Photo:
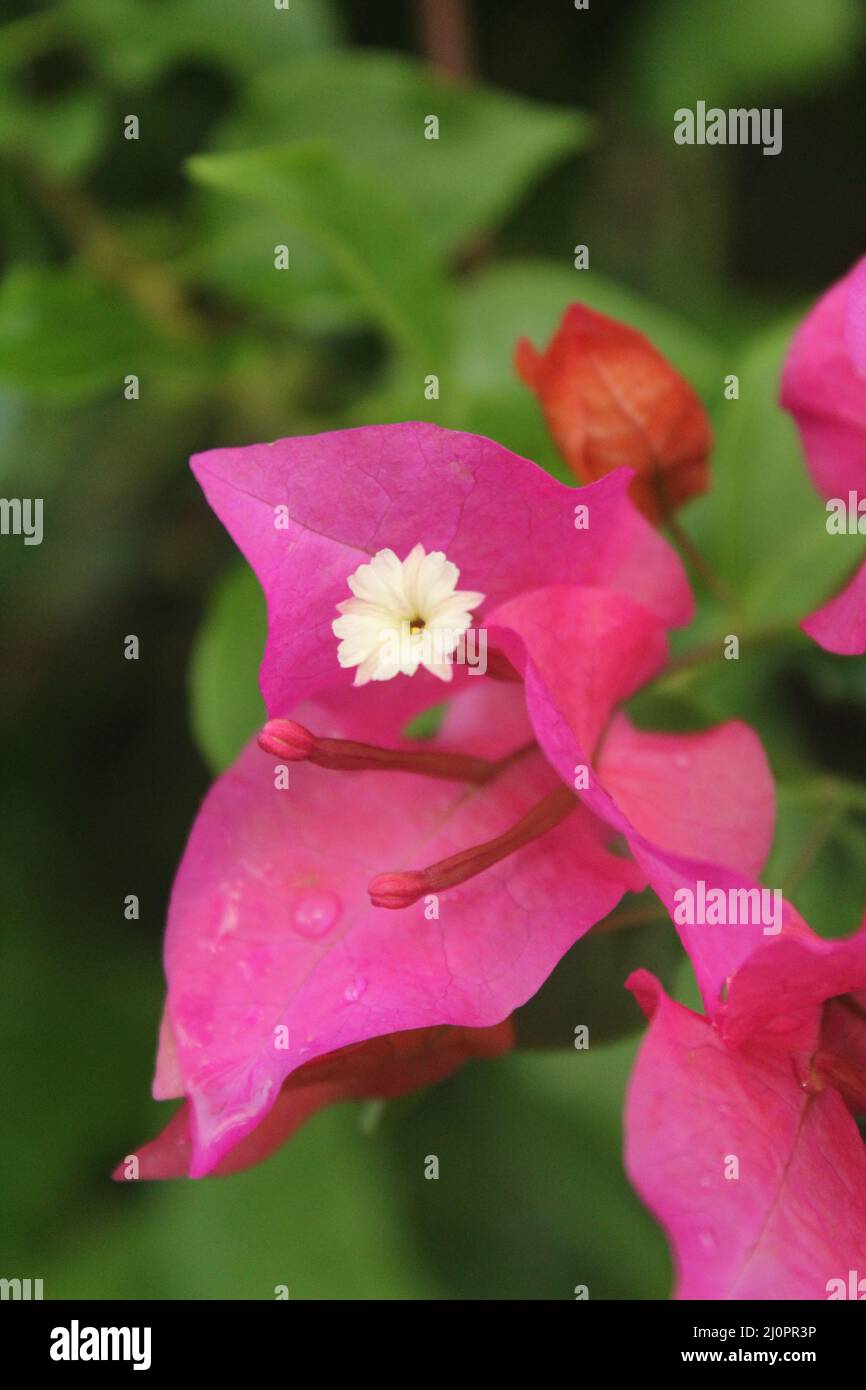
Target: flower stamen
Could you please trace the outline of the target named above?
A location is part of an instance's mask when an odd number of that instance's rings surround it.
[[[331,625],[339,644],[336,657],[343,668],[355,668],[354,684],[388,680],[400,674],[412,676],[422,667],[443,681],[452,681],[454,656],[472,623],[472,610],[485,600],[481,592],[458,590],[459,570],[441,551],[428,552],[418,543],[402,561],[390,548],[382,549],[347,578],[352,597],[337,604],[339,615]]]
[[[258,745],[265,752],[289,762],[309,761],[320,767],[337,771],[391,770],[417,773],[441,779],[482,784],[488,781],[501,770],[504,760],[497,762],[467,754],[429,749],[389,749],[345,739],[319,738],[294,720],[277,719],[268,722],[258,736]]]
[[[556,826],[578,805],[578,797],[563,785],[547,795],[520,820],[500,836],[460,852],[420,870],[388,872],[378,875],[371,880],[368,889],[374,906],[392,909],[408,907],[425,895],[455,886],[468,880],[504,859]]]

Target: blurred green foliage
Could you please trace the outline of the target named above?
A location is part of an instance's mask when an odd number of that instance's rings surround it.
[[[512,371],[516,338],[543,343],[574,298],[640,327],[694,384],[711,411],[717,436],[713,492],[688,508],[682,523],[736,595],[724,602],[707,595],[676,653],[741,631],[742,661],[685,666],[633,705],[646,727],[684,729],[741,716],[758,727],[779,780],[779,831],[766,882],[779,883],[825,935],[851,930],[866,899],[864,663],[837,661],[798,636],[791,620],[833,590],[856,558],[856,544],[828,540],[791,424],[776,406],[779,364],[796,315],[863,247],[854,187],[865,137],[862,7],[855,0],[627,3],[581,11],[509,0],[467,5],[479,78],[454,82],[410,25],[410,9],[308,0],[277,12],[268,0],[8,0],[0,36],[0,245],[0,466],[5,494],[44,497],[47,537],[38,549],[2,542],[3,714],[4,1054],[7,1060],[3,1274],[45,1278],[47,1296],[269,1298],[280,1283],[307,1298],[569,1298],[581,1283],[596,1297],[665,1297],[671,1276],[662,1236],[629,1189],[620,1165],[622,1097],[642,1019],[621,986],[633,966],[649,965],[692,1000],[671,930],[648,898],[629,900],[630,925],[578,945],[518,1020],[524,1052],[466,1070],[364,1133],[353,1106],[319,1116],[267,1166],[228,1181],[117,1189],[106,1178],[116,1159],[163,1120],[146,1093],[161,999],[160,934],[172,873],[207,777],[230,761],[262,716],[255,675],[264,629],[263,599],[199,496],[185,465],[191,451],[376,420],[422,418],[491,435],[565,478],[534,401]],[[672,111],[697,100],[785,107],[785,153],[673,146]],[[590,1023],[590,1051],[571,1047],[575,1016]],[[122,660],[124,634],[141,636],[140,662]],[[128,892],[141,894],[142,921],[122,919]],[[440,1155],[440,1182],[423,1181],[424,1154]],[[573,269],[575,244],[590,246],[590,270]],[[722,396],[728,373],[741,379],[736,405]],[[440,376],[440,400],[425,399],[426,374]],[[422,138],[428,114],[440,118],[440,140]],[[277,246],[290,247],[290,269],[274,270]],[[123,399],[127,375],[139,377],[140,398]],[[139,117],[139,140],[123,139],[128,115]]]
[[[687,0],[659,0],[641,14],[631,38],[634,69],[637,76],[640,103],[660,125],[667,126],[673,110],[700,97],[710,106],[751,105],[756,88],[780,98],[846,71],[853,50],[863,39],[864,15],[858,0],[824,0],[817,6],[813,0],[766,0],[761,4],[712,5],[691,3]]]

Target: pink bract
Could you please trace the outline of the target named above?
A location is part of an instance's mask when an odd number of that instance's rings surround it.
[[[310,695],[352,683],[352,673],[336,667],[331,626],[337,603],[348,596],[347,577],[381,548],[389,547],[403,558],[419,540],[427,550],[443,550],[460,571],[461,587],[486,594],[486,610],[528,589],[561,582],[595,584],[633,595],[672,627],[689,621],[694,606],[686,577],[674,552],[627,500],[630,473],[624,469],[577,493],[492,440],[419,422],[332,432],[240,448],[219,449],[194,457],[191,464],[210,504],[257,574],[267,599],[270,626],[260,682],[270,717],[282,716]],[[397,684],[396,697],[408,703],[442,697],[441,684],[425,674]],[[590,508],[588,529],[576,530],[574,510],[578,502]],[[287,507],[287,529],[275,525],[275,507]]]
[[[578,767],[593,767],[588,788],[580,793],[583,803],[624,839],[651,886],[673,915],[675,890],[686,886],[696,892],[697,881],[725,890],[751,887],[770,850],[775,816],[774,781],[759,741],[748,727],[734,722],[703,734],[665,736],[638,732],[623,718],[612,721],[598,748],[595,742],[618,704],[664,665],[665,651],[660,624],[639,606],[601,591],[593,595],[572,586],[551,592],[543,605],[531,593],[502,606],[489,616],[490,627],[524,677],[527,706],[539,746],[569,786]],[[698,924],[678,928],[708,1007],[713,1007],[728,976],[764,940],[761,924],[737,927]]]
[[[629,502],[625,469],[581,490],[567,488],[489,440],[423,425],[400,424],[198,455],[193,466],[213,506],[259,576],[268,599],[269,633],[261,680],[271,718],[293,717],[321,738],[359,739],[400,748],[406,719],[443,698],[443,685],[425,674],[356,690],[337,662],[331,623],[350,574],[379,547],[442,549],[460,568],[460,583],[487,595],[480,619],[526,681],[474,677],[458,667],[446,717],[430,749],[510,761],[491,781],[469,786],[402,771],[336,772],[304,762],[291,764],[288,789],[275,783],[275,762],[252,742],[210,791],[197,818],[172,892],[165,951],[168,993],[154,1095],[187,1097],[188,1107],[142,1155],[142,1175],[203,1174],[257,1160],[315,1108],[304,1079],[323,1058],[350,1048],[338,1088],[317,1092],[322,1101],[375,1091],[386,1082],[354,1070],[370,1041],[434,1029],[458,1030],[465,1054],[484,1049],[483,1036],[535,993],[567,950],[629,892],[651,883],[669,904],[675,881],[751,882],[769,848],[774,814],[773,782],[757,738],[739,723],[694,736],[653,735],[634,730],[615,708],[665,666],[667,626],[687,620],[692,600],[680,561]],[[591,768],[590,784],[561,823],[440,897],[391,912],[371,905],[370,879],[432,864],[505,833],[565,781],[571,789],[578,761]],[[698,927],[684,937],[710,999],[755,943],[752,927],[730,932]],[[587,508],[588,526],[574,526],[577,506]],[[612,843],[622,834],[633,859]]]
[[[666,1230],[674,1250],[678,1299],[827,1299],[853,1269],[866,1274],[866,1154],[852,1110],[863,1112],[863,1061],[866,1054],[866,926],[849,941],[824,942],[796,922],[781,937],[764,943],[731,979],[727,1001],[706,1019],[670,1000],[653,976],[639,970],[628,982],[651,1021],[630,1084],[627,1106],[626,1165],[635,1187]]]
[[[262,1122],[226,1153],[212,1171],[221,1177],[257,1165],[284,1144],[310,1117],[329,1105],[349,1100],[389,1099],[439,1082],[470,1058],[493,1058],[513,1046],[513,1029],[508,1021],[488,1029],[439,1028],[391,1035],[345,1049],[300,1067],[283,1086],[277,1100]],[[192,1155],[191,1106],[185,1101],[155,1140],[138,1148],[138,1178],[145,1180],[175,1178],[189,1175]],[[128,1177],[128,1158],[114,1171],[117,1181]]]
[[[848,499],[849,490],[866,497],[866,258],[861,259],[848,274],[830,288],[807,315],[794,337],[783,370],[781,404],[793,414],[800,432],[809,470],[820,493],[826,498]],[[803,629],[827,650],[847,656],[866,652],[866,564],[844,591],[803,622]]]

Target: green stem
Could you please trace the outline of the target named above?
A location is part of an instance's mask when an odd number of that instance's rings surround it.
[[[30,168],[28,172],[30,182],[45,208],[61,228],[86,268],[97,277],[123,290],[147,319],[168,336],[197,342],[211,333],[210,322],[189,301],[181,287],[163,267],[140,256],[104,218],[101,211],[82,190],[49,177],[43,171]]]
[[[701,579],[708,592],[726,606],[735,607],[739,602],[737,594],[713,569],[681,525],[673,511],[665,506],[664,511],[664,522],[682,556]]]
[[[799,783],[783,784],[780,793],[789,799],[801,799],[808,802],[826,800],[832,801],[835,805],[866,813],[866,785],[839,777],[829,775],[804,780]]]
[[[796,636],[798,629],[791,623],[779,624],[770,624],[733,634],[729,630],[673,659],[663,673],[656,685],[661,686],[671,680],[722,658],[724,643],[729,635],[737,635],[741,642],[751,647],[771,645]]]
[[[789,897],[814,863],[821,851],[830,839],[843,813],[843,807],[835,800],[825,808],[825,813],[817,822],[811,834],[802,846],[798,855],[784,876],[782,887],[785,898]]]
[[[593,927],[593,932],[598,933],[649,924],[649,923],[669,920],[669,915],[666,909],[660,906],[643,906],[616,910]]]

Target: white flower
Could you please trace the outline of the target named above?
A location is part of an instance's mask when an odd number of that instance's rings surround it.
[[[485,599],[482,593],[456,590],[460,570],[439,551],[429,553],[418,543],[402,563],[391,549],[379,550],[369,563],[362,564],[347,580],[354,597],[336,605],[341,616],[332,623],[334,635],[341,639],[337,654],[341,667],[357,667],[354,685],[389,679],[401,673],[412,676],[421,665],[442,680],[451,681],[453,672],[449,658],[472,622],[471,610]]]

